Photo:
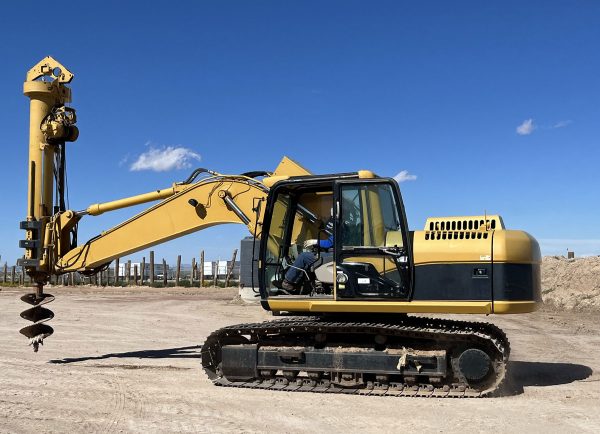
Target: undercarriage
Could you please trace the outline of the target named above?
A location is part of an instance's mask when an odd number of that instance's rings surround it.
[[[399,396],[468,397],[485,397],[498,391],[506,375],[506,364],[511,349],[504,333],[493,324],[404,316],[404,318],[348,321],[340,317],[298,317],[261,323],[236,325],[217,330],[208,337],[202,349],[202,364],[207,375],[216,385],[277,390]]]

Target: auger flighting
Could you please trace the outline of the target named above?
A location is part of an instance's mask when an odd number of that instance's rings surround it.
[[[41,306],[54,301],[54,296],[43,292],[43,284],[38,284],[39,292],[26,294],[20,298],[22,301],[35,306],[22,312],[20,316],[24,319],[35,323],[21,329],[19,332],[29,338],[29,345],[33,346],[34,352],[38,351],[39,345],[43,345],[43,340],[53,334],[53,328],[44,323],[54,317],[54,313],[48,309]]]

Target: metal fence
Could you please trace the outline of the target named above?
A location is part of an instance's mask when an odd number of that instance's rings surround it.
[[[148,262],[144,256],[141,262],[136,262],[123,258],[115,259],[102,270],[92,275],[88,275],[77,272],[68,273],[58,276],[52,276],[49,284],[66,286],[85,285],[110,286],[139,286],[146,285],[158,287],[179,286],[193,287],[214,286],[238,286],[240,276],[240,263],[235,261],[239,250],[235,249],[230,261],[204,261],[204,251],[200,251],[200,259],[191,258],[191,263],[182,264],[182,256],[178,254],[175,264],[168,264],[164,257],[159,262],[155,261],[154,251],[149,251]],[[21,266],[14,265],[9,267],[5,262],[0,279],[0,285],[24,286],[32,283]]]

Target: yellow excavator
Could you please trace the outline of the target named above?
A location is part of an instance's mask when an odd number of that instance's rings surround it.
[[[30,100],[30,127],[27,218],[20,224],[26,235],[19,245],[26,250],[21,264],[35,283],[35,291],[21,298],[33,307],[20,315],[33,323],[21,330],[35,350],[54,331],[47,323],[54,314],[44,306],[55,298],[43,290],[50,276],[74,271],[90,275],[106,268],[112,260],[214,225],[229,223],[244,224],[259,244],[257,263],[260,301],[264,309],[283,315],[271,321],[225,327],[212,333],[204,342],[201,352],[203,369],[215,385],[280,390],[408,396],[463,397],[489,396],[497,391],[505,378],[510,347],[506,335],[491,323],[430,318],[415,314],[518,314],[534,311],[540,301],[540,249],[535,239],[524,231],[506,229],[500,215],[429,218],[423,231],[409,231],[398,183],[368,171],[315,175],[286,157],[273,172],[259,171],[228,175],[197,168],[187,179],[160,190],[110,202],[94,204],[81,211],[66,209],[66,145],[78,139],[75,110],[70,106],[72,72],[49,56],[28,71],[23,92]],[[147,210],[79,245],[76,231],[80,222],[106,212],[153,201]],[[288,281],[290,270],[295,278]]]

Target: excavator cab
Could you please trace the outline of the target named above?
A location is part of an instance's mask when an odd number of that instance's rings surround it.
[[[375,177],[368,171],[368,177],[361,177],[360,173],[289,178],[274,185],[269,194],[261,238],[262,245],[259,266],[261,297],[320,298],[339,300],[408,299],[411,291],[412,273],[410,244],[403,204],[397,183],[393,179]],[[317,248],[303,255],[305,260],[300,267],[297,260],[304,250],[303,245],[309,239],[334,240],[330,249]],[[282,291],[281,283],[290,268],[295,268],[302,276],[295,292]]]

